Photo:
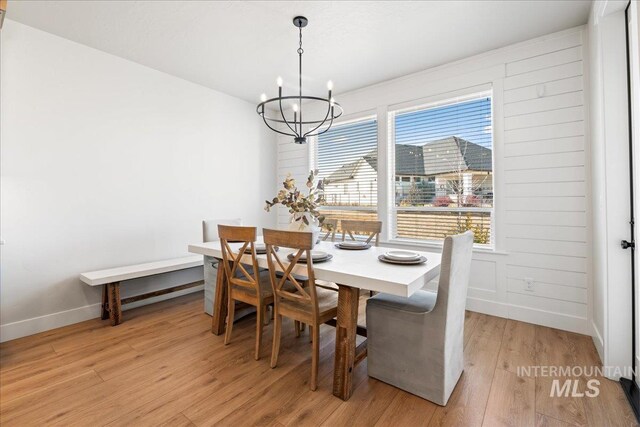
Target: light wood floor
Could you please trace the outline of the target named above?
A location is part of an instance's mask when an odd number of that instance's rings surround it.
[[[266,345],[260,362],[253,360],[254,316],[236,322],[232,344],[224,347],[223,337],[210,334],[210,317],[202,313],[202,294],[198,293],[124,312],[124,323],[116,327],[108,326],[108,321],[93,320],[2,344],[0,348],[0,425],[7,426],[63,425],[69,426],[194,425],[323,425],[327,426],[358,425],[565,426],[569,425],[614,426],[635,425],[633,416],[617,383],[600,378],[600,395],[595,398],[550,398],[551,379],[519,377],[515,374],[517,366],[540,365],[598,365],[598,358],[590,337],[469,312],[465,324],[465,370],[447,406],[441,407],[368,377],[366,361],[355,369],[355,393],[349,401],[343,402],[332,395],[331,388],[335,330],[328,326],[322,326],[320,380],[317,392],[309,391],[310,349],[308,335],[295,339],[292,324],[285,323],[279,365],[275,370],[269,367],[270,345]],[[271,325],[265,334],[265,344],[271,342]],[[579,386],[585,389],[584,377]]]

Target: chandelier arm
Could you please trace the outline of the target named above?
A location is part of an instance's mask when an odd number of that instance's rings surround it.
[[[327,128],[315,134],[311,135],[304,135],[307,136],[318,136],[323,134],[330,130],[333,123],[335,117],[334,117],[332,113],[332,116],[328,126],[327,127]]]
[[[263,116],[262,117],[264,122],[267,127],[273,131],[282,135],[289,136],[296,136],[298,135],[294,135],[284,132],[283,132],[274,128],[268,123],[267,119]]]
[[[329,116],[330,112],[331,112],[332,108],[330,104],[328,104],[328,107],[327,112],[323,121],[314,128],[304,134],[303,136],[308,136],[314,132],[324,124]],[[332,120],[333,122],[333,118],[332,116]]]
[[[296,129],[293,129],[287,120],[282,108],[282,97],[280,97],[279,100],[279,106],[281,117],[283,118],[284,122],[291,131],[295,134],[294,136],[298,137],[300,136],[297,131]]]

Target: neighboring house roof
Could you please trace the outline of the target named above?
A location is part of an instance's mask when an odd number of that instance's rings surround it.
[[[330,183],[334,183],[343,181],[353,179],[358,170],[365,161],[366,163],[365,157],[367,156],[363,156],[355,161],[349,163],[342,166],[332,173],[327,179]],[[377,165],[377,158],[376,163]]]
[[[405,176],[429,176],[453,172],[461,170],[492,171],[492,162],[491,149],[479,145],[455,136],[417,145],[396,144],[396,175]],[[375,150],[358,159],[342,166],[331,174],[327,179],[329,183],[353,179],[360,167],[367,163],[377,172],[377,154]]]
[[[424,176],[428,175],[425,171],[424,151],[422,146],[414,145],[396,144],[396,175]]]
[[[492,171],[492,162],[491,149],[476,144],[458,137],[453,136],[447,138],[435,141],[422,145],[423,150],[424,166],[429,175],[434,175],[459,171],[469,170],[478,171]]]

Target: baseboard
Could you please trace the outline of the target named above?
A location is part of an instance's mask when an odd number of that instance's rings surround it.
[[[470,311],[539,325],[587,335],[593,335],[588,331],[587,320],[583,318],[516,305],[474,297],[467,297],[466,309]],[[422,289],[433,292],[438,288],[432,282]],[[597,350],[600,352],[602,347]]]
[[[508,318],[509,310],[508,305],[500,302],[493,301],[470,297],[467,297],[467,301],[466,308],[467,310],[480,313],[499,317]]]
[[[100,317],[101,313],[101,304],[99,303],[32,318],[1,325],[0,326],[0,342],[8,341],[62,327]],[[203,286],[198,286],[191,288],[139,301],[123,306],[123,310],[126,310],[178,297],[203,290]]]
[[[99,303],[50,314],[5,324],[0,326],[0,342],[4,342],[73,324],[99,317],[101,314],[101,304]]]
[[[590,335],[588,330],[586,318],[579,317],[521,306],[513,305],[509,305],[509,310],[508,317],[511,319],[539,325],[562,330],[586,335]]]

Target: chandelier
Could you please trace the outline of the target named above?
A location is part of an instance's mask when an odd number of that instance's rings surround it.
[[[332,97],[333,82],[327,82],[328,94],[326,98],[311,96],[302,96],[302,56],[304,52],[302,45],[302,28],[308,24],[308,19],[302,16],[298,16],[293,19],[293,25],[299,29],[299,47],[297,51],[299,58],[299,90],[298,95],[283,96],[283,81],[281,77],[277,78],[278,92],[278,97],[268,99],[266,94],[261,94],[261,101],[257,107],[257,112],[262,118],[267,127],[280,134],[293,137],[296,144],[303,144],[307,142],[307,137],[319,135],[328,131],[333,124],[333,120],[341,116],[343,112],[342,108]],[[303,109],[307,106],[312,107],[318,116],[310,118],[303,114]],[[322,112],[326,107],[326,113]]]

